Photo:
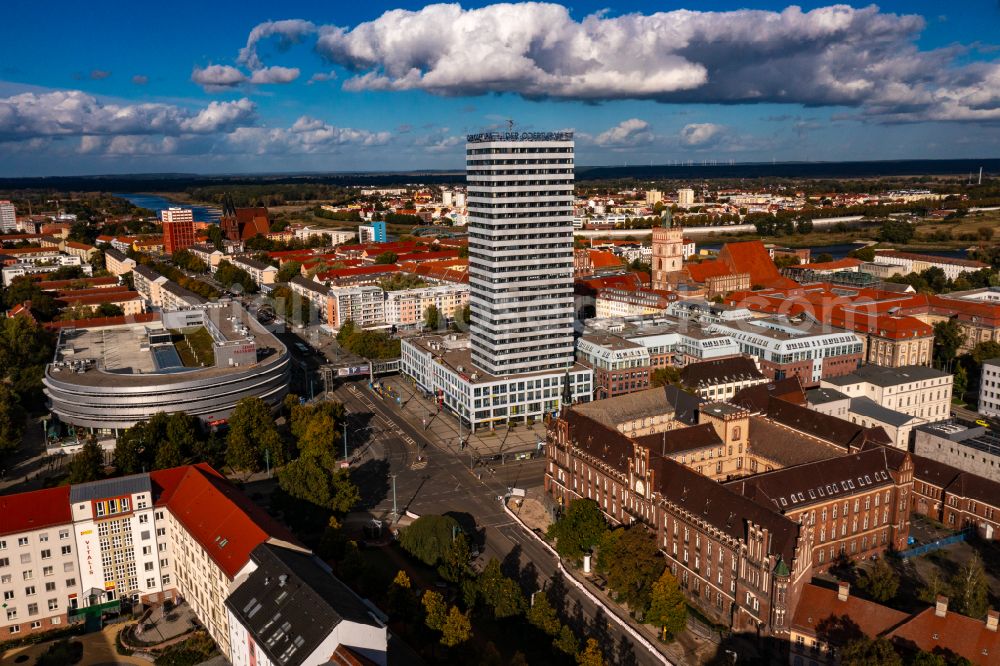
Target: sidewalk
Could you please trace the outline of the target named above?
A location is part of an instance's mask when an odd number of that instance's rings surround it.
[[[410,423],[424,428],[429,438],[441,447],[447,447],[457,454],[474,456],[483,459],[513,453],[534,452],[539,441],[545,441],[545,423],[537,422],[533,425],[519,424],[511,428],[505,426],[494,431],[486,430],[470,434],[469,429],[464,427],[459,432],[459,422],[456,416],[445,409],[438,412],[439,407],[435,401],[425,398],[409,378],[397,375],[382,378],[381,382],[401,394],[401,408],[394,400],[384,399],[382,403],[397,413],[402,412]],[[460,446],[460,436],[467,441],[467,446],[463,451]]]

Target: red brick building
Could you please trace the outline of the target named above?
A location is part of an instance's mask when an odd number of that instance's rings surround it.
[[[178,250],[188,249],[195,244],[195,233],[193,221],[187,220],[181,220],[177,221],[165,221],[162,223],[163,237],[162,241],[165,254],[171,255]]]

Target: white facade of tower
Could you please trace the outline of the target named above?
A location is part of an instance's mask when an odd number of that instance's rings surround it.
[[[493,132],[468,136],[467,157],[471,351],[473,364],[496,376],[567,369],[574,364],[573,329],[573,216],[574,148],[572,133]]]
[[[16,210],[14,205],[9,201],[3,200],[5,201],[0,201],[0,229],[4,232],[10,232],[16,230],[17,226],[16,217]]]

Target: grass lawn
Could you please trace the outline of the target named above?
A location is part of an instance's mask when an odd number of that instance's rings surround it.
[[[185,367],[199,367],[203,364],[207,367],[213,366],[215,362],[213,347],[213,340],[210,333],[203,326],[194,329],[178,330],[172,330],[177,351]]]

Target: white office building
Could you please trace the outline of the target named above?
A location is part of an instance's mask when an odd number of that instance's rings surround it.
[[[160,211],[161,221],[165,223],[172,223],[193,222],[193,214],[192,209],[177,207],[171,207]]]
[[[978,412],[983,415],[994,417],[1000,416],[1000,359],[988,359],[983,362],[978,405]]]
[[[14,205],[10,201],[4,200],[0,202],[0,230],[6,233],[16,230],[17,226],[16,219],[16,210]]]
[[[489,132],[468,136],[467,151],[469,270],[471,317],[471,352],[474,365],[496,376],[530,372],[565,370],[573,365],[573,210],[574,144],[572,133]]]

